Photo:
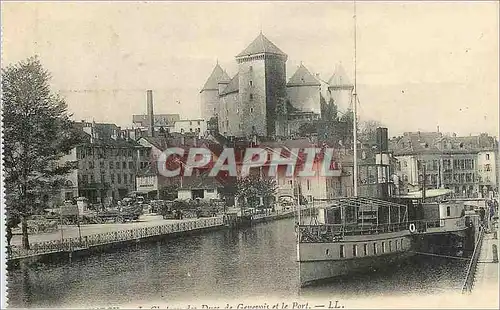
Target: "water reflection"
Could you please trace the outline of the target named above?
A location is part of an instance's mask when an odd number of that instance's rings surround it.
[[[423,292],[455,289],[460,286],[465,265],[464,261],[454,261],[422,257],[415,257],[396,266],[373,273],[342,278],[329,283],[303,289],[299,289],[293,219],[257,225],[253,227],[236,231],[226,230],[135,247],[117,252],[98,255],[63,265],[38,265],[30,269],[22,268],[9,272],[9,304],[16,307],[77,307],[116,306],[149,301],[157,301],[165,303],[180,302],[188,300],[225,300],[239,297],[256,299],[265,296],[280,298],[300,297],[309,298],[335,295],[341,297],[363,296],[404,293],[409,290]]]

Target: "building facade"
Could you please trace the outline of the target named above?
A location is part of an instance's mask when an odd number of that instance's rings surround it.
[[[59,204],[66,200],[70,200],[80,197],[85,197],[92,203],[108,205],[125,197],[136,189],[136,174],[138,170],[148,164],[149,149],[138,144],[134,138],[135,130],[124,130],[113,124],[108,124],[84,122],[74,123],[81,135],[84,142],[78,145],[62,158],[62,162],[75,162],[75,169],[66,176],[66,183],[60,194],[54,202]]]
[[[482,134],[478,136],[460,137],[453,135],[447,135],[437,132],[418,132],[414,133],[406,133],[392,142],[392,147],[398,161],[397,166],[397,174],[401,181],[403,192],[420,191],[425,184],[425,189],[444,188],[453,190],[456,197],[486,197],[498,191],[498,181],[497,177],[498,165],[498,144],[495,138]]]

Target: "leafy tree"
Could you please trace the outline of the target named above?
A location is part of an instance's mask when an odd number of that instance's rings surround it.
[[[266,201],[272,198],[276,194],[277,186],[276,181],[272,178],[261,178],[257,176],[252,176],[252,175],[238,180],[236,186],[236,197],[240,200],[246,200],[249,205],[255,207],[260,201],[259,197],[263,197],[263,200]]]
[[[218,125],[218,117],[216,116],[212,117],[211,117],[209,121],[207,123],[207,128],[212,131],[217,133],[219,132]]]
[[[78,143],[79,135],[75,134],[65,101],[49,89],[50,74],[45,70],[37,57],[33,57],[2,69],[2,97],[4,128],[4,159],[6,206],[9,225],[17,225],[20,220],[22,227],[22,244],[25,249],[29,249],[27,218],[45,204],[45,199],[63,184],[65,175],[74,167],[73,162],[60,163],[61,157]]]
[[[174,185],[168,185],[164,187],[160,190],[160,199],[172,201],[178,198],[177,197],[178,185],[176,184],[172,184]]]

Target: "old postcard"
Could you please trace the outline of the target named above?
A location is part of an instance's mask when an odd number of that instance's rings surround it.
[[[2,40],[2,167],[2,308],[154,309],[307,309],[440,308],[499,309],[498,218],[500,167],[499,140],[499,2],[350,1],[312,2],[1,2]]]

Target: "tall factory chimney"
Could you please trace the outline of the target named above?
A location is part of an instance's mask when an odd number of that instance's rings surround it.
[[[147,90],[147,105],[148,125],[148,136],[154,137],[154,121],[153,102],[153,94],[152,90]]]

